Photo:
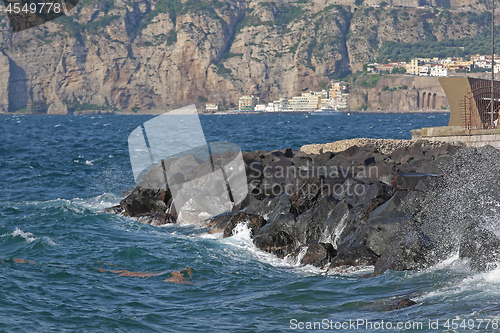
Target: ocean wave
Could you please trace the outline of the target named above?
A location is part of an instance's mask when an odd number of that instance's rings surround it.
[[[71,202],[76,205],[95,212],[102,211],[103,209],[111,207],[120,203],[121,197],[111,193],[104,193],[95,197],[85,199],[77,198],[73,199]]]
[[[25,210],[28,206],[31,210],[35,209],[45,211],[39,213],[43,216],[50,216],[61,212],[66,213],[71,213],[79,215],[91,213],[100,213],[103,209],[117,205],[121,199],[119,196],[110,193],[106,193],[90,198],[84,198],[64,199],[60,198],[43,201],[32,200],[34,201],[12,201],[0,202],[0,210],[14,210],[18,212]]]
[[[7,233],[0,236],[1,238],[5,237],[20,238],[24,239],[27,243],[36,243],[34,244],[41,243],[46,244],[51,246],[55,246],[59,245],[50,238],[51,237],[45,236],[38,237],[33,234],[33,233],[24,231],[18,227],[16,227],[12,233]]]
[[[10,234],[11,236],[15,237],[19,236],[19,237],[23,238],[29,243],[33,242],[39,239],[40,238],[34,237],[34,235],[33,234],[29,232],[25,232],[22,230],[16,227],[14,231]]]

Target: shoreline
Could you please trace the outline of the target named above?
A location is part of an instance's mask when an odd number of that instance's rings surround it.
[[[486,226],[476,221],[455,216],[462,210],[475,212],[500,190],[499,186],[483,186],[488,180],[495,177],[500,151],[490,146],[475,148],[441,142],[362,138],[338,141],[313,147],[303,146],[299,151],[285,150],[242,152],[247,182],[236,188],[237,192],[248,186],[248,196],[225,213],[193,222],[185,217],[188,211],[201,213],[193,216],[207,216],[204,210],[197,211],[193,203],[179,214],[173,203],[174,199],[168,187],[142,188],[141,184],[156,184],[154,170],[140,185],[125,194],[119,205],[108,208],[106,212],[130,217],[142,223],[158,226],[169,224],[191,224],[206,228],[209,233],[222,233],[224,238],[231,237],[238,224],[246,224],[251,231],[251,238],[256,248],[282,259],[289,258],[301,265],[311,265],[327,271],[359,266],[375,266],[374,275],[384,274],[387,270],[404,271],[423,270],[444,260],[459,249],[460,244],[470,244],[470,251],[460,251],[460,259],[469,260],[471,270],[484,271],[500,257],[490,253],[500,253],[500,238],[485,231]],[[181,158],[191,168],[185,179],[196,179],[210,160],[194,162]],[[489,238],[484,250],[473,249],[472,240],[485,233]],[[214,196],[199,197],[202,203],[210,203]],[[470,188],[479,189],[472,199]],[[492,202],[493,208],[498,203],[499,199]]]
[[[76,114],[72,113],[64,114],[31,113],[24,113],[20,114],[14,113],[0,113],[0,116],[7,116],[12,115],[23,116],[27,115],[28,116],[34,115],[41,116],[82,116],[95,115],[118,116],[138,116],[151,115],[151,116],[164,114],[166,112],[158,113],[148,113],[126,112],[115,112],[109,113],[90,112],[82,114]],[[449,114],[450,110],[420,110],[416,111],[339,111],[338,114],[409,114]],[[236,112],[220,113],[215,114],[209,113],[198,113],[199,115],[210,116],[242,115],[309,115],[309,112],[246,112],[244,113]]]

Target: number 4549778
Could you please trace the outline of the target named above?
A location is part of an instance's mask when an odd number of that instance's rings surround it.
[[[499,320],[495,319],[471,319],[467,320],[463,319],[464,320],[456,319],[449,319],[444,323],[443,327],[455,330],[460,328],[465,329],[487,329],[498,330],[500,326],[499,324]]]
[[[45,3],[45,2],[25,4],[21,6],[21,3],[12,3],[12,2],[7,5],[6,9],[7,13],[12,14],[10,13],[19,14],[42,14],[57,13],[55,14],[61,13],[61,3]]]

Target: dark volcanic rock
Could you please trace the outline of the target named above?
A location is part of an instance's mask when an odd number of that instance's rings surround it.
[[[380,258],[390,239],[399,229],[402,224],[411,223],[413,219],[405,214],[396,211],[379,214],[373,217],[368,220],[366,228],[360,232],[359,242],[365,246],[377,256]]]
[[[270,223],[263,227],[257,234],[254,239],[254,244],[260,249],[274,254],[283,259],[286,255],[291,253],[296,246],[295,242],[291,234],[295,223],[295,214],[290,213],[280,215],[273,223]]]
[[[265,218],[269,216],[274,210],[280,202],[280,198],[265,198],[262,200],[256,200],[254,197],[250,196],[251,198],[249,203],[244,209],[244,211],[251,214],[255,214],[263,216]]]
[[[364,227],[353,232],[346,237],[339,245],[337,250],[338,254],[333,263],[335,265],[346,265],[359,259],[364,264],[368,264],[372,265],[376,263],[381,255],[383,254],[390,239],[399,229],[402,224],[412,222],[411,218],[405,214],[400,212],[387,212],[368,219]]]
[[[334,208],[337,203],[337,201],[330,196],[325,196],[318,201],[317,207],[312,208],[297,217],[292,230],[291,234],[299,244],[305,244],[319,242],[324,234],[327,227],[326,222],[330,212]]]
[[[392,184],[396,190],[420,190],[422,191],[428,189],[430,184],[433,183],[436,177],[440,177],[441,175],[430,174],[410,173],[398,172],[396,176],[392,180]]]
[[[310,265],[322,268],[323,267],[330,263],[332,259],[336,256],[336,251],[330,243],[314,243],[307,246],[307,249],[305,254],[301,261],[301,264],[306,265]]]
[[[401,202],[405,199],[409,192],[405,191],[397,191],[390,199],[383,204],[381,205],[377,208],[370,214],[370,218],[386,212],[391,212],[397,210],[401,204]]]
[[[140,214],[136,216],[137,219],[140,223],[147,224],[154,226],[162,226],[164,225],[176,223],[175,219],[172,215],[164,213],[146,213],[144,214]]]
[[[460,243],[459,258],[466,258],[470,259],[470,268],[477,271],[483,271],[496,268],[496,263],[500,258],[500,239],[492,232],[482,227],[477,223],[471,223],[465,230]]]
[[[339,248],[336,257],[332,261],[330,267],[333,268],[343,266],[363,266],[374,265],[378,258],[374,253],[370,251],[365,247],[347,247],[344,249]]]
[[[400,300],[395,307],[395,310],[397,310],[409,307],[417,304],[416,302],[408,298],[404,298]]]
[[[299,180],[296,184],[290,191],[290,199],[298,214],[301,214],[318,205],[319,200],[325,196],[329,196],[337,192],[342,192],[338,189],[345,181],[345,179],[341,177],[325,177],[322,176]]]
[[[227,214],[222,214],[214,217],[209,220],[207,226],[210,230],[209,231],[211,234],[223,232],[231,221],[235,213],[225,213]]]
[[[137,187],[131,194],[120,202],[120,206],[124,209],[124,215],[126,216],[133,217],[141,214],[152,213],[163,213],[167,210],[167,206],[163,200],[158,199],[158,195],[162,194],[160,190],[145,189]]]
[[[347,265],[375,264],[375,274],[381,274],[387,270],[411,270],[425,268],[446,257],[460,246],[460,257],[471,259],[471,268],[482,270],[498,258],[492,252],[500,252],[500,240],[485,228],[466,226],[475,214],[483,214],[478,221],[494,220],[500,212],[500,178],[497,171],[500,153],[491,147],[477,149],[417,142],[392,151],[368,145],[360,147],[353,146],[342,152],[325,152],[315,155],[287,150],[243,152],[248,185],[250,194],[240,204],[232,206],[232,212],[213,217],[207,222],[211,232],[223,232],[227,238],[240,223],[247,223],[252,232],[253,242],[258,248],[281,257],[306,253],[301,260],[302,264],[333,267]],[[211,165],[190,155],[180,162],[167,160],[144,177],[141,185],[128,193],[119,205],[107,211],[137,218],[142,222],[157,225],[175,222],[176,215],[169,189],[165,190],[164,169],[168,171],[170,179],[181,182],[211,173]],[[207,209],[216,205],[219,193],[209,196],[191,199]],[[223,154],[212,156],[218,164],[226,158]],[[202,193],[207,185],[200,181],[196,188]],[[218,211],[231,211],[231,203],[227,206]],[[216,187],[224,192],[226,187],[222,184]]]
[[[423,233],[416,225],[414,220],[409,219],[401,225],[397,233],[388,240],[387,245],[384,249],[380,258],[375,265],[374,275],[378,275],[383,274],[387,269],[400,271],[409,270],[419,270],[427,267],[435,263],[438,259],[432,256],[432,252],[435,248],[435,245],[428,236]]]
[[[233,235],[233,231],[236,226],[241,223],[247,223],[248,227],[252,232],[252,236],[256,235],[257,233],[267,222],[263,217],[258,215],[245,213],[246,212],[238,212],[232,216],[229,222],[225,228],[223,236],[224,238],[229,237]]]
[[[343,233],[349,223],[353,220],[353,216],[350,211],[350,207],[346,203],[342,202],[336,205],[329,214],[325,222],[327,230],[326,232],[327,236],[331,241],[332,244],[336,249],[340,241]]]
[[[102,210],[102,212],[110,214],[123,214],[124,212],[124,210],[122,206],[118,205],[117,206],[109,207]]]
[[[268,222],[271,223],[275,221],[280,215],[290,213],[297,215],[299,214],[291,202],[290,197],[286,192],[278,198],[273,199],[273,205],[277,200],[277,204],[271,206],[275,207],[270,212],[265,210],[260,212],[264,217],[267,217]]]

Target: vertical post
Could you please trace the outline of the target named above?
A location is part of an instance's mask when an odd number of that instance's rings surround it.
[[[494,48],[494,34],[495,24],[494,19],[495,21],[494,12],[494,0],[492,0],[492,34],[491,38],[492,48],[492,57],[491,62],[492,66],[491,77],[491,112],[490,127],[493,128],[494,126],[494,67],[495,63],[494,56],[495,55]]]

